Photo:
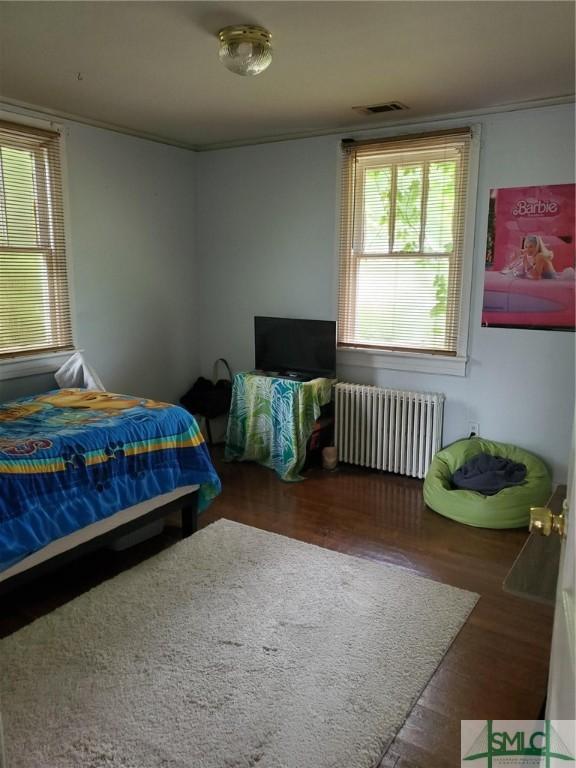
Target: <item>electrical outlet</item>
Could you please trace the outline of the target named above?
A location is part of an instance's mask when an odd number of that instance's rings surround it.
[[[480,435],[479,428],[479,423],[477,422],[472,422],[472,421],[468,423],[468,427],[469,437],[473,437],[474,436],[478,437]]]

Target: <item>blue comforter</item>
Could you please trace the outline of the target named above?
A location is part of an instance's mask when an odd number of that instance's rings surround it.
[[[124,509],[185,485],[200,484],[199,506],[202,510],[220,490],[220,482],[194,417],[180,407],[129,396],[87,390],[67,389],[21,399],[0,405],[0,572],[54,540]]]

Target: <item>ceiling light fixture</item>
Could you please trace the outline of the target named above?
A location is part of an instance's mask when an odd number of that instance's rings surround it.
[[[264,27],[249,25],[239,25],[224,27],[218,34],[220,42],[219,55],[220,60],[231,72],[244,76],[252,76],[260,74],[270,65],[272,58],[271,35]]]

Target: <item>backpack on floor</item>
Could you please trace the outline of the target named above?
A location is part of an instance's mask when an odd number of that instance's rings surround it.
[[[229,378],[222,378],[212,381],[204,377],[199,377],[190,389],[180,398],[180,404],[190,412],[208,419],[216,418],[229,412],[231,402],[233,374],[227,361],[223,358],[219,358],[214,365],[214,379],[216,379],[219,364],[223,365],[226,369]]]

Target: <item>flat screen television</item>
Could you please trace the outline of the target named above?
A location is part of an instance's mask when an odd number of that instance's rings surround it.
[[[254,320],[255,328],[255,368],[260,371],[277,373],[283,375],[308,378],[323,377],[334,377],[336,366],[336,321],[311,320],[255,316]]]

